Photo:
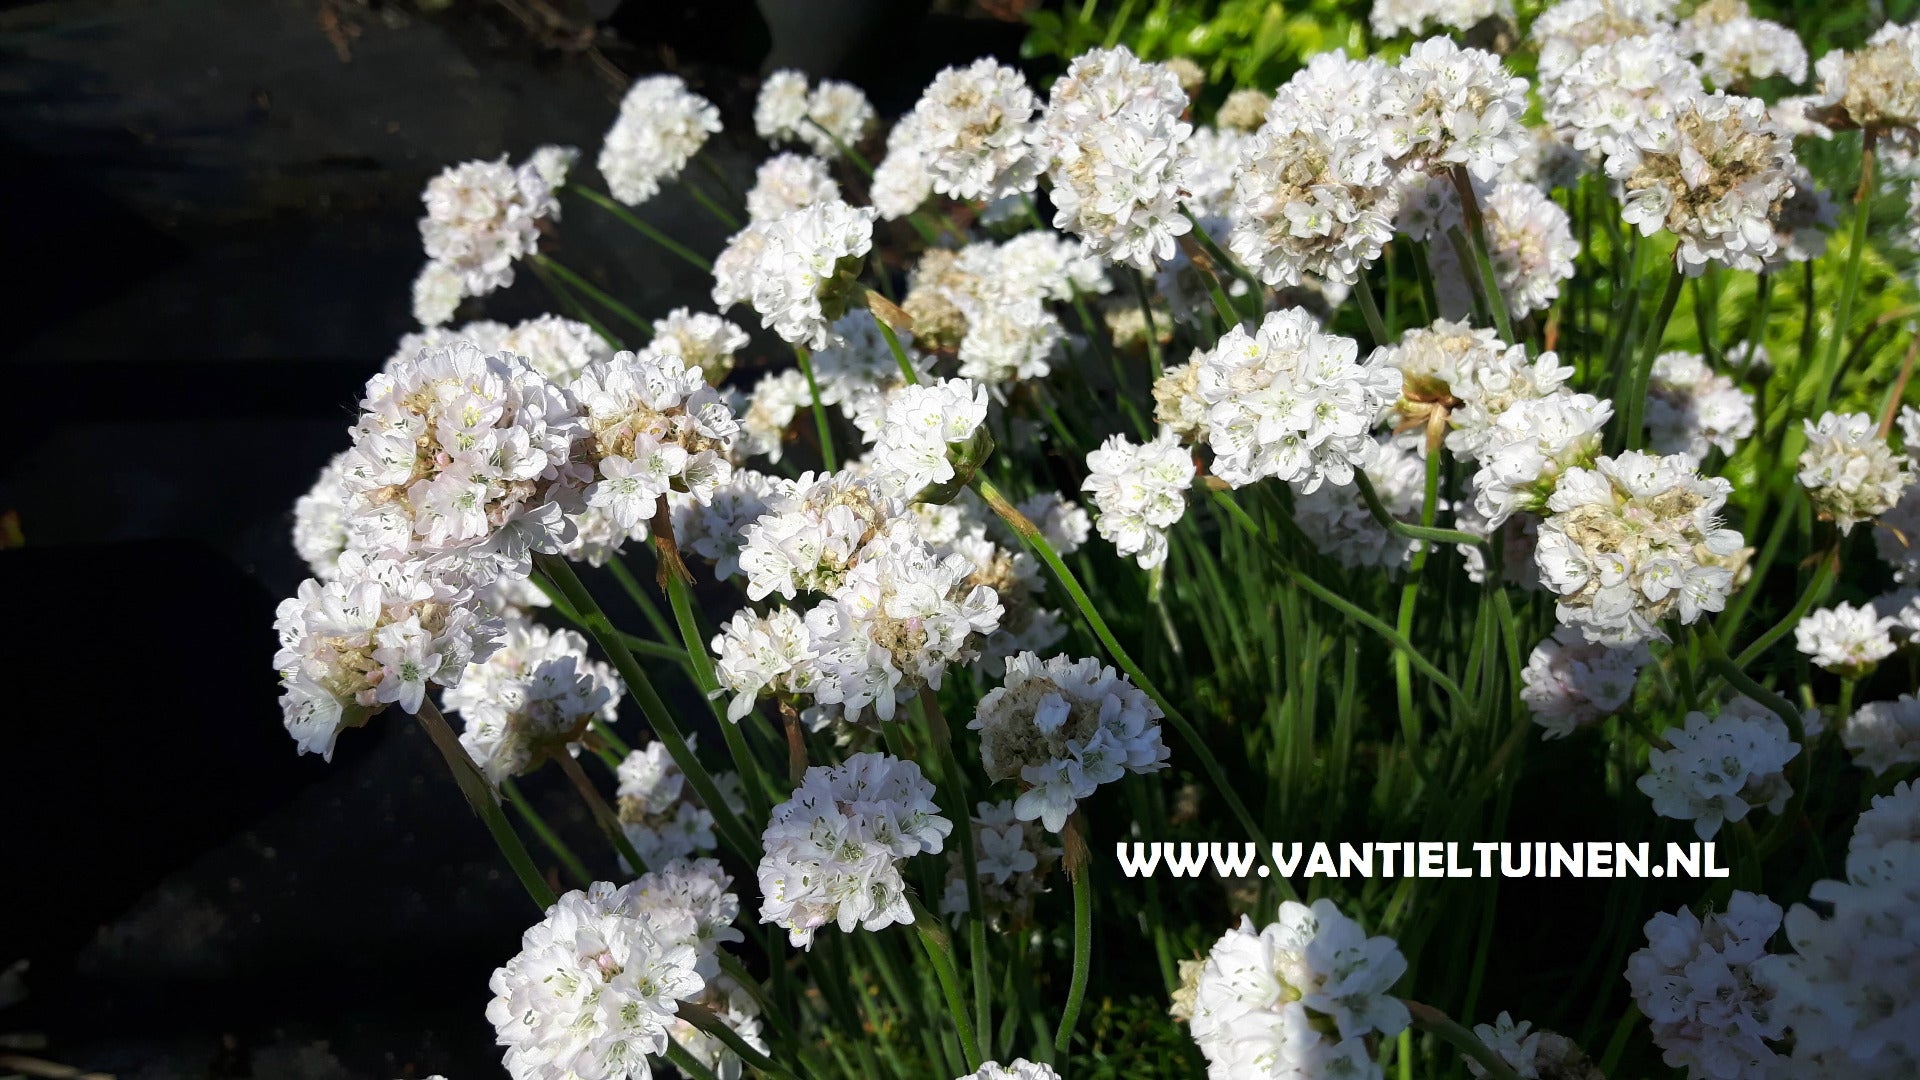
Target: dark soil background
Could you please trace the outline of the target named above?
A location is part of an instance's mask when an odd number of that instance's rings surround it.
[[[487,974],[515,949],[529,909],[425,739],[404,717],[388,716],[342,739],[333,763],[295,756],[274,705],[272,607],[306,575],[289,542],[290,506],[344,439],[360,386],[411,327],[408,286],[419,267],[419,190],[444,165],[558,142],[581,146],[585,176],[627,76],[670,66],[721,106],[729,129],[709,151],[743,191],[759,156],[749,117],[758,73],[782,65],[858,81],[891,116],[946,62],[1017,52],[1020,26],[937,11],[921,0],[456,0],[434,12],[390,0],[92,0],[7,6],[0,14],[0,199],[11,281],[0,345],[0,660],[10,684],[0,709],[1,967],[25,960],[0,980],[0,1048],[133,1080],[252,1076],[280,1080],[502,1075],[484,1014]],[[575,205],[554,250],[646,312],[707,303],[705,280]],[[669,189],[642,214],[698,249],[716,251],[725,235],[682,194]],[[487,299],[484,315],[509,321],[549,309],[536,280]],[[560,827],[586,836],[585,820],[544,775],[526,785]]]

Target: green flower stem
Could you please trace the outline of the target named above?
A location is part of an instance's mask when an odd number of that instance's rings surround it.
[[[1470,706],[1470,702],[1457,683],[1443,672],[1386,623],[1303,573],[1260,531],[1259,527],[1225,491],[1216,491],[1214,495],[1216,502],[1265,549],[1292,582],[1349,618],[1372,630],[1396,649],[1405,651],[1413,665],[1457,701]]]
[[[1806,612],[1825,595],[1837,570],[1837,555],[1823,555],[1813,576],[1792,610],[1778,622],[1740,652],[1734,662],[1743,669],[1759,658],[1765,651],[1797,625]]]
[[[622,635],[615,629],[563,557],[545,553],[535,553],[536,566],[561,590],[620,674],[654,732],[715,819],[717,830],[722,839],[749,863],[758,863],[760,844],[726,804],[712,778],[691,749],[679,725],[628,648]]]
[[[1213,785],[1247,835],[1264,852],[1269,847],[1264,833],[1241,801],[1236,789],[1197,730],[1121,646],[1077,579],[1035,525],[1019,512],[988,479],[976,472],[972,485],[988,504],[1050,568],[1095,635],[1124,672],[1155,702],[1198,760]]]
[[[481,818],[529,896],[543,912],[555,902],[555,897],[512,827],[494,794],[491,785],[461,744],[430,697],[423,697],[419,708],[414,714],[447,764],[467,802]]]
[[[1413,1026],[1436,1036],[1479,1064],[1486,1070],[1487,1074],[1500,1080],[1520,1080],[1514,1070],[1487,1046],[1470,1030],[1447,1016],[1439,1010],[1415,1001],[1402,999],[1409,1011]]]
[[[1410,525],[1395,518],[1388,512],[1364,471],[1356,470],[1354,475],[1356,485],[1376,522],[1392,533],[1411,539],[1470,546],[1485,546],[1489,540],[1463,531],[1432,527],[1428,525]],[[1430,505],[1423,508],[1423,520],[1430,520]],[[1428,456],[1430,461],[1438,457],[1438,448]],[[1430,485],[1437,483],[1437,474],[1430,478]]]
[[[985,914],[971,825],[973,807],[966,776],[954,751],[953,736],[933,692],[924,687],[912,703],[912,709],[926,729],[955,810],[954,817],[969,908],[966,919],[969,938],[969,962],[974,992],[974,1021],[982,1044],[991,1046],[993,1022],[990,1007],[990,969],[985,932]]]
[[[591,782],[577,760],[572,755],[563,752],[555,756],[562,770],[589,811],[595,822],[615,850],[627,863],[631,873],[637,877],[648,870],[648,866],[626,836],[618,817]]]
[[[870,179],[874,176],[875,170],[872,164],[863,156],[832,132],[810,116],[803,119],[827,138],[834,147]]]
[[[712,274],[712,263],[646,222],[619,203],[594,189],[569,184],[564,190],[575,193],[600,207],[660,247],[698,269],[704,274]]]
[[[723,949],[716,949],[715,953],[721,970],[751,996],[785,1043],[791,1044],[794,1039],[794,1031],[784,1009],[776,1006],[775,1000],[757,978],[752,975],[737,957]],[[777,965],[777,956],[772,962]]]
[[[632,652],[657,659],[671,660],[686,668],[690,663],[689,658],[680,650],[625,632],[618,632]],[[549,600],[554,610],[563,620],[584,631],[587,627],[584,621],[573,609],[556,587],[537,571],[529,579]],[[616,570],[615,577],[621,576]]]
[[[918,898],[909,893],[907,898],[914,918],[913,927],[934,969],[944,995],[950,1016],[958,1033],[967,1067],[976,1072],[983,1062],[974,1030],[969,1020],[964,999],[952,957],[951,938],[936,916],[927,910]]]
[[[908,385],[917,385],[919,381],[917,373],[895,331],[886,318],[882,317],[879,311],[874,311],[875,321],[888,345],[905,380]]]
[[[756,821],[766,819],[770,814],[765,778],[738,725],[726,716],[716,697],[720,689],[715,669],[702,641],[688,584],[679,575],[668,573],[667,578],[668,595],[691,665],[691,673],[696,685],[709,704],[741,778],[749,811]]]
[[[672,1065],[691,1080],[717,1080],[714,1073],[703,1064],[684,1046],[679,1042],[670,1038],[665,1056]]]
[[[1183,202],[1180,207],[1182,214],[1191,222],[1193,235],[1217,266],[1225,268],[1228,273],[1246,283],[1256,296],[1264,287],[1263,283],[1249,271],[1238,264],[1208,233],[1198,218]]]
[[[738,231],[742,226],[737,216],[722,207],[701,188],[683,175],[681,179],[681,184],[703,208],[721,224],[731,231]]]
[[[1145,340],[1148,356],[1152,381],[1157,382],[1163,374],[1161,352],[1148,290],[1143,276],[1136,270],[1129,270],[1126,274],[1132,284],[1141,309],[1146,329]]]
[[[1684,271],[1676,258],[1671,268],[1657,313],[1647,328],[1638,362],[1627,375],[1631,380],[1619,397],[1624,410],[1623,424],[1624,430],[1614,442],[1630,450],[1640,449],[1644,442],[1644,414],[1652,367],[1686,278]]]
[[[587,324],[612,348],[617,351],[626,349],[621,338],[611,332],[585,305],[582,301],[557,280],[557,275],[536,258],[529,261],[529,267],[551,293],[565,304],[577,319]]]
[[[1082,832],[1085,828],[1084,817],[1076,810],[1062,836],[1063,847],[1068,851],[1067,860],[1074,901],[1073,966],[1068,994],[1053,1041],[1056,1063],[1065,1066],[1073,1035],[1083,1004],[1089,977],[1091,954],[1091,869],[1086,860],[1086,842]],[[1073,866],[1076,848],[1082,865]]]
[[[590,884],[595,880],[592,874],[564,842],[546,823],[519,790],[512,779],[508,778],[502,782],[501,788],[516,810],[575,881],[583,887]]]
[[[621,558],[616,557],[608,560],[608,568],[618,583],[640,611],[656,635],[659,642],[671,642],[677,635],[667,622],[656,602]]]
[[[1353,290],[1364,319],[1376,345],[1385,348],[1393,343],[1371,290],[1371,286],[1363,273],[1354,284]]]
[[[1393,657],[1397,700],[1403,733],[1407,739],[1408,752],[1417,756],[1420,728],[1419,714],[1414,700],[1410,658],[1405,651],[1396,650]],[[1422,574],[1432,545],[1422,543],[1411,555],[1402,587],[1395,631],[1400,637],[1410,640]],[[1430,444],[1426,460],[1424,496],[1421,511],[1421,527],[1431,527],[1436,512],[1443,449]],[[1357,290],[1364,295],[1367,288],[1362,280]],[[1370,506],[1378,503],[1377,493],[1370,499]],[[1364,478],[1364,473],[1357,473],[1356,478]]]
[[[533,254],[529,260],[536,270],[550,273],[573,288],[578,290],[613,313],[641,330],[646,336],[651,337],[653,332],[651,321],[642,317],[631,308],[600,289],[587,279],[544,254]]]
[[[1816,418],[1826,412],[1832,390],[1840,375],[1842,350],[1851,322],[1852,312],[1859,285],[1867,239],[1874,183],[1876,131],[1867,128],[1862,134],[1861,175],[1854,201],[1854,218],[1836,320],[1830,332],[1827,352],[1816,387],[1812,415]]]
[[[837,472],[837,463],[830,426],[812,364],[809,350],[803,346],[795,345],[793,349],[800,367],[807,381],[824,467],[827,472]]]
[[[1490,258],[1485,221],[1469,176],[1463,166],[1453,165],[1449,174],[1462,207],[1472,264],[1492,318],[1502,340],[1510,344],[1517,344],[1507,306]]]
[[[1422,315],[1429,324],[1438,318],[1439,312],[1434,281],[1425,245],[1417,241],[1408,240],[1422,307]]]
[[[1707,664],[1735,689],[1779,715],[1786,725],[1794,742],[1804,745],[1803,719],[1799,711],[1783,698],[1762,686],[1743,671],[1739,664],[1730,658],[1713,627],[1705,622],[1696,625],[1696,637],[1703,645]]]
[[[694,1002],[682,1001],[677,1008],[678,1016],[703,1032],[718,1039],[747,1065],[779,1080],[797,1080],[790,1071],[749,1045],[728,1025],[708,1009]]]

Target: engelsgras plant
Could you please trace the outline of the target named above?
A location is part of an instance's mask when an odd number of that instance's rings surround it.
[[[752,123],[776,147],[743,200],[690,176],[720,112],[671,74],[636,81],[597,156],[604,194],[568,148],[454,167],[429,184],[415,332],[370,381],[348,446],[296,508],[295,542],[315,574],[279,611],[285,723],[303,751],[323,753],[394,704],[420,721],[540,911],[485,1005],[514,1078],[777,1076],[1595,1077],[1669,1068],[1693,1077],[1920,1076],[1920,706],[1915,705],[1920,412],[1903,405],[1917,348],[1909,323],[1898,371],[1862,359],[1883,328],[1854,319],[1864,277],[1920,229],[1873,212],[1877,193],[1912,176],[1920,95],[1920,27],[1887,25],[1863,49],[1819,56],[1808,93],[1769,102],[1745,93],[1756,80],[1807,76],[1794,32],[1716,0],[1680,21],[1666,3],[1565,2],[1541,14],[1509,58],[1436,36],[1376,58],[1320,54],[1282,85],[1237,88],[1209,125],[1191,107],[1203,72],[1109,47],[1081,53],[1047,89],[993,59],[943,71],[887,134],[857,88],[782,71],[766,81]],[[1591,840],[1718,840],[1735,876],[1716,881],[1593,880],[1606,922],[1567,929],[1575,954],[1501,960],[1498,878],[1123,878],[1106,852],[1132,840],[1469,841],[1505,840],[1540,776],[1567,787]],[[639,313],[556,258],[576,199],[713,276],[714,312]],[[538,817],[515,785],[551,761],[593,814],[605,847],[583,853]],[[737,231],[709,260],[631,210],[676,184]],[[527,269],[562,312],[513,327],[453,317]],[[1395,3],[1374,22],[1382,34],[1513,18],[1505,5]],[[645,623],[617,627],[588,583],[612,579]],[[1852,193],[1825,194],[1801,154],[1858,174]],[[770,367],[741,323],[755,321],[783,351]]]

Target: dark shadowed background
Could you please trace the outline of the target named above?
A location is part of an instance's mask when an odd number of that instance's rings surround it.
[[[744,191],[758,156],[749,118],[758,74],[782,65],[859,82],[886,116],[899,113],[941,65],[990,53],[1014,57],[1020,25],[948,14],[922,0],[456,0],[433,11],[395,0],[96,0],[16,5],[0,13],[0,202],[12,299],[1,322],[0,655],[11,685],[0,708],[6,918],[0,918],[0,965],[28,961],[0,982],[0,1048],[137,1080],[197,1077],[358,1078],[502,1076],[484,1013],[487,973],[514,951],[527,903],[418,730],[396,715],[343,738],[333,763],[295,756],[274,705],[272,607],[306,575],[289,542],[290,506],[345,439],[360,386],[411,327],[409,285],[420,266],[419,190],[443,166],[561,143],[581,146],[586,177],[627,76],[670,67],[721,106],[729,130],[708,151]],[[554,249],[647,313],[706,302],[707,282],[600,221],[570,217]],[[642,211],[699,250],[716,251],[725,235],[672,188]],[[486,301],[485,316],[510,321],[549,309],[536,281],[529,275]],[[585,826],[543,775],[527,786],[563,828]]]

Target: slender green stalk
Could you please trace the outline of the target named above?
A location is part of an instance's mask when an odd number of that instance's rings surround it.
[[[874,176],[875,171],[873,166],[868,160],[835,134],[810,116],[804,118],[805,122],[827,137],[832,146],[870,179]]]
[[[1630,373],[1631,381],[1620,398],[1624,413],[1623,446],[1630,450],[1640,449],[1644,442],[1644,415],[1652,368],[1686,278],[1684,270],[1676,258],[1671,268],[1663,295],[1654,319],[1647,328],[1638,362]]]
[[[1376,346],[1384,348],[1392,345],[1392,340],[1371,291],[1371,286],[1363,273],[1354,284],[1353,290],[1364,319]]]
[[[641,612],[657,636],[660,643],[669,642],[675,639],[676,635],[653,598],[621,558],[616,557],[608,560],[608,568],[622,589]]]
[[[1262,282],[1250,272],[1235,261],[1209,234],[1198,217],[1183,203],[1180,208],[1182,213],[1191,222],[1193,235],[1217,266],[1225,268],[1231,275],[1243,281],[1257,295],[1264,286]]]
[[[1735,689],[1779,715],[1786,725],[1794,742],[1804,745],[1803,719],[1800,712],[1783,698],[1762,686],[1744,672],[1740,666],[1730,658],[1712,626],[1703,622],[1696,625],[1696,635],[1704,648],[1708,665],[1725,679]]]
[[[1355,470],[1355,482],[1376,522],[1392,533],[1411,539],[1470,546],[1486,546],[1489,539],[1465,532],[1422,525],[1410,525],[1392,516],[1387,510],[1364,471]],[[1437,456],[1438,448],[1429,456]]]
[[[414,714],[447,764],[467,802],[481,818],[528,895],[543,912],[555,903],[555,897],[513,829],[486,778],[460,743],[430,697],[424,697]]]
[[[683,175],[681,179],[681,184],[703,208],[707,210],[718,222],[731,231],[738,231],[741,227],[740,221],[734,214],[722,207],[701,188]]]
[[[1395,651],[1394,656],[1396,695],[1403,732],[1407,739],[1407,752],[1418,760],[1420,723],[1413,693],[1410,658],[1405,651]],[[1422,574],[1432,545],[1422,543],[1411,555],[1402,586],[1396,625],[1397,635],[1410,640]],[[1443,450],[1439,445],[1429,445],[1425,473],[1425,485],[1421,514],[1421,527],[1431,527],[1436,512]],[[1362,281],[1360,291],[1366,291]]]
[[[1832,390],[1840,375],[1842,348],[1851,323],[1852,312],[1859,285],[1867,240],[1874,181],[1876,132],[1870,128],[1862,132],[1861,175],[1854,201],[1854,218],[1836,321],[1829,336],[1827,352],[1816,387],[1812,415],[1818,417],[1826,411]]]
[[[746,1043],[731,1027],[705,1007],[692,1002],[682,1001],[677,1010],[678,1016],[703,1032],[718,1039],[747,1065],[779,1080],[796,1080],[793,1073]]]
[[[626,349],[623,340],[613,333],[563,284],[557,280],[557,275],[536,259],[529,261],[529,267],[551,293],[565,304],[574,317],[590,326],[615,351]]]
[[[1053,1041],[1056,1061],[1063,1066],[1066,1062],[1075,1027],[1083,1004],[1089,976],[1091,956],[1091,867],[1086,865],[1068,869],[1072,885],[1074,911],[1073,965],[1068,994]],[[1067,827],[1077,831],[1085,828],[1083,817],[1077,811]],[[1062,846],[1084,848],[1084,837],[1066,840]]]
[[[812,364],[809,350],[802,346],[796,345],[792,348],[809,387],[811,406],[815,420],[822,458],[826,471],[837,472],[837,461],[830,426]]]
[[[624,206],[594,189],[569,184],[564,190],[575,193],[605,210],[663,249],[675,255],[705,274],[712,274],[712,263],[640,218]]]
[[[1477,278],[1495,325],[1503,341],[1517,344],[1507,306],[1490,258],[1485,221],[1469,176],[1462,165],[1454,165],[1448,172],[1460,201],[1467,228],[1467,237]]]
[[[1837,568],[1837,558],[1824,554],[1814,574],[1792,610],[1740,652],[1735,661],[1737,666],[1744,668],[1754,662],[1770,647],[1798,624],[1807,611],[1824,596]]]
[[[631,873],[637,876],[649,870],[646,862],[633,846],[616,814],[594,786],[576,759],[570,754],[560,753],[555,758],[598,826],[616,852],[625,860]]]
[[[681,1043],[670,1038],[665,1056],[667,1060],[691,1080],[717,1080],[714,1073],[703,1064]]]
[[[575,881],[583,887],[590,884],[595,880],[592,874],[565,843],[546,823],[519,790],[512,779],[508,778],[502,782],[501,788],[516,810]]]
[[[668,595],[680,636],[690,661],[690,672],[697,687],[709,705],[740,776],[748,807],[755,820],[766,819],[770,811],[764,777],[758,762],[747,745],[737,723],[729,719],[718,705],[716,698],[720,691],[717,675],[699,629],[688,582],[677,573],[669,572],[665,575]],[[672,543],[669,536],[663,539],[656,537],[655,543]]]
[[[1277,547],[1261,533],[1259,527],[1225,491],[1216,491],[1214,495],[1216,502],[1263,547],[1292,582],[1349,618],[1374,631],[1390,645],[1407,653],[1412,663],[1452,697],[1465,704],[1471,704],[1457,683],[1436,666],[1389,625],[1313,579],[1295,567]]]
[[[1163,373],[1161,353],[1157,330],[1152,310],[1149,293],[1143,276],[1137,270],[1129,270],[1125,274],[1131,281],[1141,309],[1146,331],[1145,336],[1152,381],[1157,382]]]
[[[907,899],[914,917],[913,927],[934,969],[945,999],[950,1017],[958,1032],[966,1064],[970,1071],[977,1071],[983,1063],[975,1033],[968,1017],[966,1006],[953,960],[950,936],[937,918],[910,892]]]
[[[691,749],[679,725],[628,648],[622,635],[613,626],[564,558],[546,553],[535,553],[535,564],[562,592],[614,666],[641,707],[646,720],[716,820],[716,828],[722,839],[747,861],[757,863],[761,846],[722,797],[710,774]]]
[[[910,385],[917,385],[919,381],[918,375],[895,331],[888,321],[875,311],[875,320],[894,357],[906,383]]]
[[[911,704],[913,712],[926,729],[944,780],[955,803],[953,818],[959,842],[963,879],[968,900],[969,962],[974,990],[975,1027],[983,1044],[991,1045],[990,974],[985,933],[986,917],[971,826],[973,807],[966,776],[954,751],[953,736],[933,692],[924,687]]]
[[[1095,635],[1125,673],[1152,698],[1198,760],[1210,781],[1248,835],[1262,852],[1269,849],[1264,833],[1237,795],[1237,791],[1197,730],[1129,655],[1116,638],[1075,577],[1040,531],[986,478],[976,472],[972,485],[988,504],[1051,569]]]
[[[641,330],[650,338],[653,331],[652,323],[580,275],[544,254],[533,254],[529,261],[538,269],[552,274]]]
[[[1501,1058],[1483,1043],[1473,1032],[1436,1009],[1418,1002],[1403,999],[1414,1026],[1436,1036],[1479,1064],[1487,1074],[1500,1080],[1520,1080],[1514,1070]]]

